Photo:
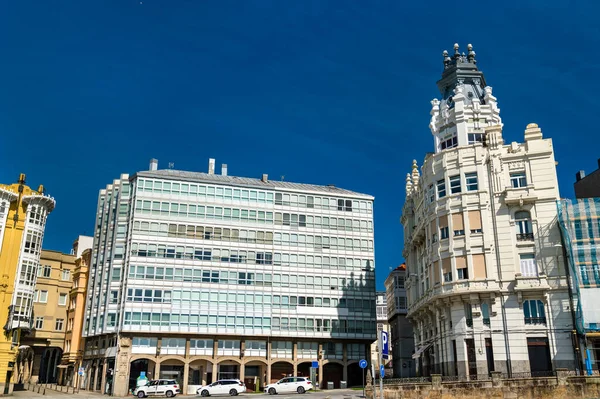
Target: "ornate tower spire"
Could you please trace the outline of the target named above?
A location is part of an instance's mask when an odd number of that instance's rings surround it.
[[[407,197],[411,195],[413,190],[413,185],[410,173],[407,173],[406,180],[406,195]]]
[[[412,181],[413,187],[415,190],[419,187],[418,186],[420,175],[418,168],[417,161],[415,160],[413,160],[412,167]]]
[[[453,45],[454,52],[451,57],[447,51],[442,52],[444,69],[442,73],[442,78],[436,83],[442,96],[441,100],[433,99],[432,103],[430,128],[435,140],[436,152],[459,146],[469,145],[485,141],[485,126],[502,125],[495,97],[491,96],[491,88],[487,86],[483,72],[478,69],[475,50],[472,44],[467,44],[467,54],[461,52],[458,43]]]

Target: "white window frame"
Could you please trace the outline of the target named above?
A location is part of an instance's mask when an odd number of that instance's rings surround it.
[[[66,306],[68,297],[68,294],[66,293],[59,293],[58,305],[61,306]]]
[[[447,196],[446,185],[445,179],[442,179],[437,181],[436,186],[438,196],[438,200]]]
[[[523,253],[519,255],[520,257],[520,272],[523,277],[538,277],[538,270],[536,261],[534,253]]]
[[[462,192],[462,188],[461,179],[460,175],[449,176],[450,193],[453,194],[457,194]]]
[[[478,191],[478,177],[477,172],[473,172],[471,173],[465,173],[466,192],[467,191]]]
[[[510,173],[510,177],[511,187],[514,188],[520,188],[527,187],[527,179],[526,172],[524,171],[517,171],[519,172],[514,172]]]
[[[46,290],[40,290],[36,291],[36,302],[43,303],[47,303],[48,297],[48,291]]]
[[[63,269],[61,272],[61,280],[64,281],[69,281],[70,279],[70,270],[66,269]]]

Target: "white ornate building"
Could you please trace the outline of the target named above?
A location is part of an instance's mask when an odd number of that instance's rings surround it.
[[[265,175],[260,179],[229,176],[225,164],[220,175],[214,173],[214,162],[211,158],[208,173],[158,169],[156,160],[151,161],[150,170],[122,176],[100,192],[90,277],[84,334],[87,338],[84,360],[88,388],[98,389],[114,377],[114,394],[124,396],[143,370],[153,378],[177,378],[185,393],[194,393],[199,385],[224,378],[241,378],[250,388],[291,375],[309,375],[312,362],[318,362],[319,383],[333,382],[338,388],[341,381],[359,383],[362,375],[357,361],[369,355],[369,345],[376,339],[373,222],[373,197],[335,187],[272,181]],[[114,375],[106,375],[113,368]]]
[[[525,372],[544,372],[561,367],[575,367],[571,336],[572,327],[564,265],[559,249],[560,238],[557,222],[556,201],[559,197],[552,139],[544,139],[537,124],[528,124],[522,142],[505,143],[497,101],[476,64],[475,53],[469,44],[467,55],[461,55],[456,44],[452,58],[445,51],[443,77],[437,84],[443,99],[432,101],[430,129],[434,137],[434,153],[427,154],[420,171],[415,160],[406,180],[406,201],[403,208],[404,254],[407,264],[408,316],[414,326],[415,355],[421,375],[435,373],[475,377],[498,371],[506,373]]]

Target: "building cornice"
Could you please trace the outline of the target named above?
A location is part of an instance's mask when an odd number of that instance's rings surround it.
[[[23,201],[29,205],[36,205],[36,204],[45,206],[49,214],[55,208],[56,202],[54,198],[46,195],[36,194],[32,195],[27,195],[23,197]]]
[[[10,202],[12,202],[18,199],[18,194],[4,188],[1,188],[0,186],[0,200],[7,200]]]

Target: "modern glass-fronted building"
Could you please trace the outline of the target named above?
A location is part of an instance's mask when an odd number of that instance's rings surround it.
[[[225,164],[220,175],[214,173],[214,160],[210,160],[208,173],[158,169],[154,159],[148,171],[123,176],[100,191],[84,333],[87,338],[85,355],[87,386],[93,389],[104,389],[109,381],[116,395],[125,395],[142,371],[152,378],[177,378],[185,393],[194,393],[196,386],[222,378],[241,378],[248,387],[262,386],[285,375],[309,375],[312,362],[317,362],[319,383],[351,381],[353,373],[361,374],[357,362],[366,355],[376,333],[373,225],[373,197],[335,187],[272,181],[265,175],[260,179],[228,176]]]

